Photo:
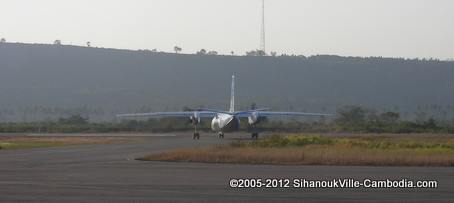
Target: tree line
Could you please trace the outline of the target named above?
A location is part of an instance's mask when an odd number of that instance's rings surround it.
[[[386,112],[380,112],[359,106],[348,106],[340,109],[335,119],[325,118],[314,121],[306,121],[294,119],[278,120],[265,119],[256,127],[261,131],[284,132],[302,132],[325,133],[331,132],[344,133],[450,133],[454,133],[454,125],[445,123],[439,122],[432,118],[425,120],[402,120],[399,113],[390,111]],[[79,115],[74,115],[53,121],[39,122],[18,122],[0,123],[0,133],[105,133],[128,132],[145,132],[160,133],[182,131],[190,131],[194,129],[188,118],[168,118],[136,120],[122,120],[114,122],[104,122],[100,123],[90,122],[88,117],[84,117]],[[210,132],[210,120],[203,120],[198,129],[205,132]],[[241,131],[250,131],[247,121],[243,120],[241,124]]]

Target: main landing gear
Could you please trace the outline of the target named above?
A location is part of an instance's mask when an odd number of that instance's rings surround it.
[[[252,132],[251,134],[251,138],[254,140],[257,140],[259,136],[258,130],[257,130],[255,125],[251,125],[251,128],[250,128]]]
[[[253,140],[257,140],[259,136],[259,135],[260,134],[255,132],[251,134],[251,137]]]
[[[199,140],[200,139],[200,135],[197,129],[197,125],[195,125],[195,129],[193,135],[193,139],[195,140]]]
[[[194,132],[193,137],[194,140],[199,140],[200,138],[200,134],[198,132]]]

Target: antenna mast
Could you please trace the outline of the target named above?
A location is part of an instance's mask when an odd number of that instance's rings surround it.
[[[266,38],[265,21],[265,0],[262,0],[262,14],[261,31],[261,35],[260,48],[263,53],[266,53]]]

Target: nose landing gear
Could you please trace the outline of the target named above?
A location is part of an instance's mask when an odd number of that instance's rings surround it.
[[[220,139],[224,139],[224,133],[223,132],[219,132],[218,135]]]

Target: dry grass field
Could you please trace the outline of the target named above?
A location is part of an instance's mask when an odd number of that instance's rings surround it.
[[[353,136],[330,136],[308,135],[290,135],[280,136],[276,135],[268,138],[256,141],[242,141],[234,142],[229,145],[190,149],[182,149],[151,155],[140,158],[138,160],[193,162],[216,163],[253,164],[301,165],[356,165],[379,166],[454,166],[454,136],[432,135],[408,135],[404,136],[398,135],[379,136],[375,135]]]

